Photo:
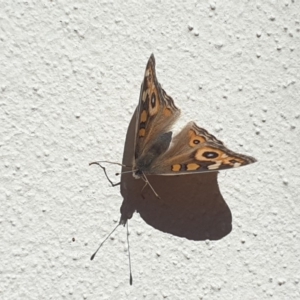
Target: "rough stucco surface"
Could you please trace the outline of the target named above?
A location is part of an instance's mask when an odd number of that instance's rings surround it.
[[[299,84],[300,10],[299,1],[179,1],[125,1],[52,1],[1,1],[0,8],[1,186],[0,299],[300,299],[299,148],[300,124]],[[220,173],[219,183],[222,194],[231,209],[233,220],[233,231],[220,241],[195,242],[169,235],[151,228],[136,213],[129,223],[134,286],[128,284],[128,260],[125,228],[120,228],[101,250],[94,261],[88,260],[99,243],[116,224],[122,199],[118,188],[111,188],[99,168],[87,166],[93,160],[121,161],[127,126],[138,101],[140,85],[148,58],[153,51],[156,58],[158,79],[182,110],[181,125],[191,120],[213,133],[235,151],[252,155],[259,160],[255,165]]]

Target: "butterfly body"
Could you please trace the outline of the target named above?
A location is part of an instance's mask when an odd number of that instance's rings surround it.
[[[155,159],[156,161],[162,154],[166,152],[170,144],[172,137],[172,133],[171,131],[158,136],[158,137],[152,144],[148,151],[136,159],[134,168],[138,170],[133,173],[135,178],[140,178],[144,172],[145,175],[146,174],[150,174],[153,172],[152,168],[155,163]]]
[[[140,178],[146,175],[178,175],[216,171],[224,169],[234,168],[252,163],[256,161],[253,157],[248,156],[231,151],[222,142],[203,128],[197,126],[194,122],[189,122],[173,139],[171,128],[176,121],[180,114],[180,110],[176,107],[172,98],[163,90],[156,77],[155,64],[155,60],[152,53],[147,64],[143,82],[141,88],[139,103],[137,110],[137,116],[135,134],[135,145],[134,143],[135,154],[133,160],[133,177]]]

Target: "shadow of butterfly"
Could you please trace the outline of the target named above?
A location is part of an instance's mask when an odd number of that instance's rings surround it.
[[[172,98],[166,94],[157,80],[155,68],[155,60],[152,53],[147,64],[141,88],[139,103],[128,127],[123,157],[121,179],[121,193],[124,199],[121,208],[121,217],[118,225],[126,225],[136,210],[148,224],[159,230],[181,237],[193,240],[218,240],[227,235],[231,230],[231,213],[220,192],[217,181],[217,171],[225,169],[235,168],[255,162],[255,158],[231,151],[221,141],[204,129],[198,126],[193,122],[188,123],[173,139],[171,128],[176,121],[180,114],[180,110],[176,107]]]

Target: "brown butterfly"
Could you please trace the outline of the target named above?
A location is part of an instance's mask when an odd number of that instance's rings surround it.
[[[150,57],[146,67],[144,78],[141,88],[137,114],[135,146],[134,144],[133,173],[134,178],[142,178],[146,181],[145,175],[177,175],[206,172],[239,167],[255,162],[254,158],[231,151],[219,140],[214,136],[202,128],[197,126],[194,122],[188,123],[173,139],[171,128],[176,121],[180,114],[180,110],[176,107],[173,100],[162,88],[157,79],[155,69],[155,59],[153,53]]]
[[[255,158],[230,151],[222,142],[202,128],[197,126],[194,122],[188,123],[173,139],[171,128],[176,121],[180,114],[180,111],[175,105],[173,100],[162,88],[157,79],[155,69],[155,59],[153,53],[149,59],[146,68],[143,82],[141,87],[139,103],[135,114],[136,120],[135,129],[134,152],[131,169],[134,177],[143,179],[146,183],[144,187],[148,184],[158,198],[159,197],[147,179],[146,175],[172,175],[195,174],[239,167],[255,162]],[[130,219],[134,210],[126,197],[122,205],[120,221],[107,237],[105,238],[91,258],[92,261],[98,251],[119,225],[123,225],[127,224],[127,239],[128,237],[128,219]],[[107,176],[105,168],[98,162],[94,162],[90,164],[98,164],[103,170],[110,183],[115,186],[121,183],[114,184]],[[131,192],[126,183],[123,182],[123,191]],[[132,285],[132,279],[130,257],[129,253],[130,283]],[[124,168],[129,167],[115,162],[114,164],[122,165],[122,174],[127,173]]]

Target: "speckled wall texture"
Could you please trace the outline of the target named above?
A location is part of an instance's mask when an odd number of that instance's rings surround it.
[[[0,299],[276,299],[300,299],[300,158],[299,141],[300,133],[300,4],[298,0],[257,1],[136,1],[68,1],[58,0],[22,1],[0,1],[0,128],[1,182]],[[94,261],[90,261],[90,256],[119,220],[122,200],[119,187],[111,188],[99,167],[87,165],[90,161],[103,160],[121,162],[128,124],[137,104],[146,63],[151,53],[155,54],[158,80],[182,111],[179,128],[191,119],[225,142],[230,149],[254,156],[259,162],[246,167],[221,172],[218,177],[221,193],[232,213],[232,231],[220,240],[193,241],[166,233],[149,226],[137,212],[129,222],[133,285],[129,285],[128,254],[125,228],[120,227],[101,249]],[[109,173],[115,182],[119,166],[109,166]]]

